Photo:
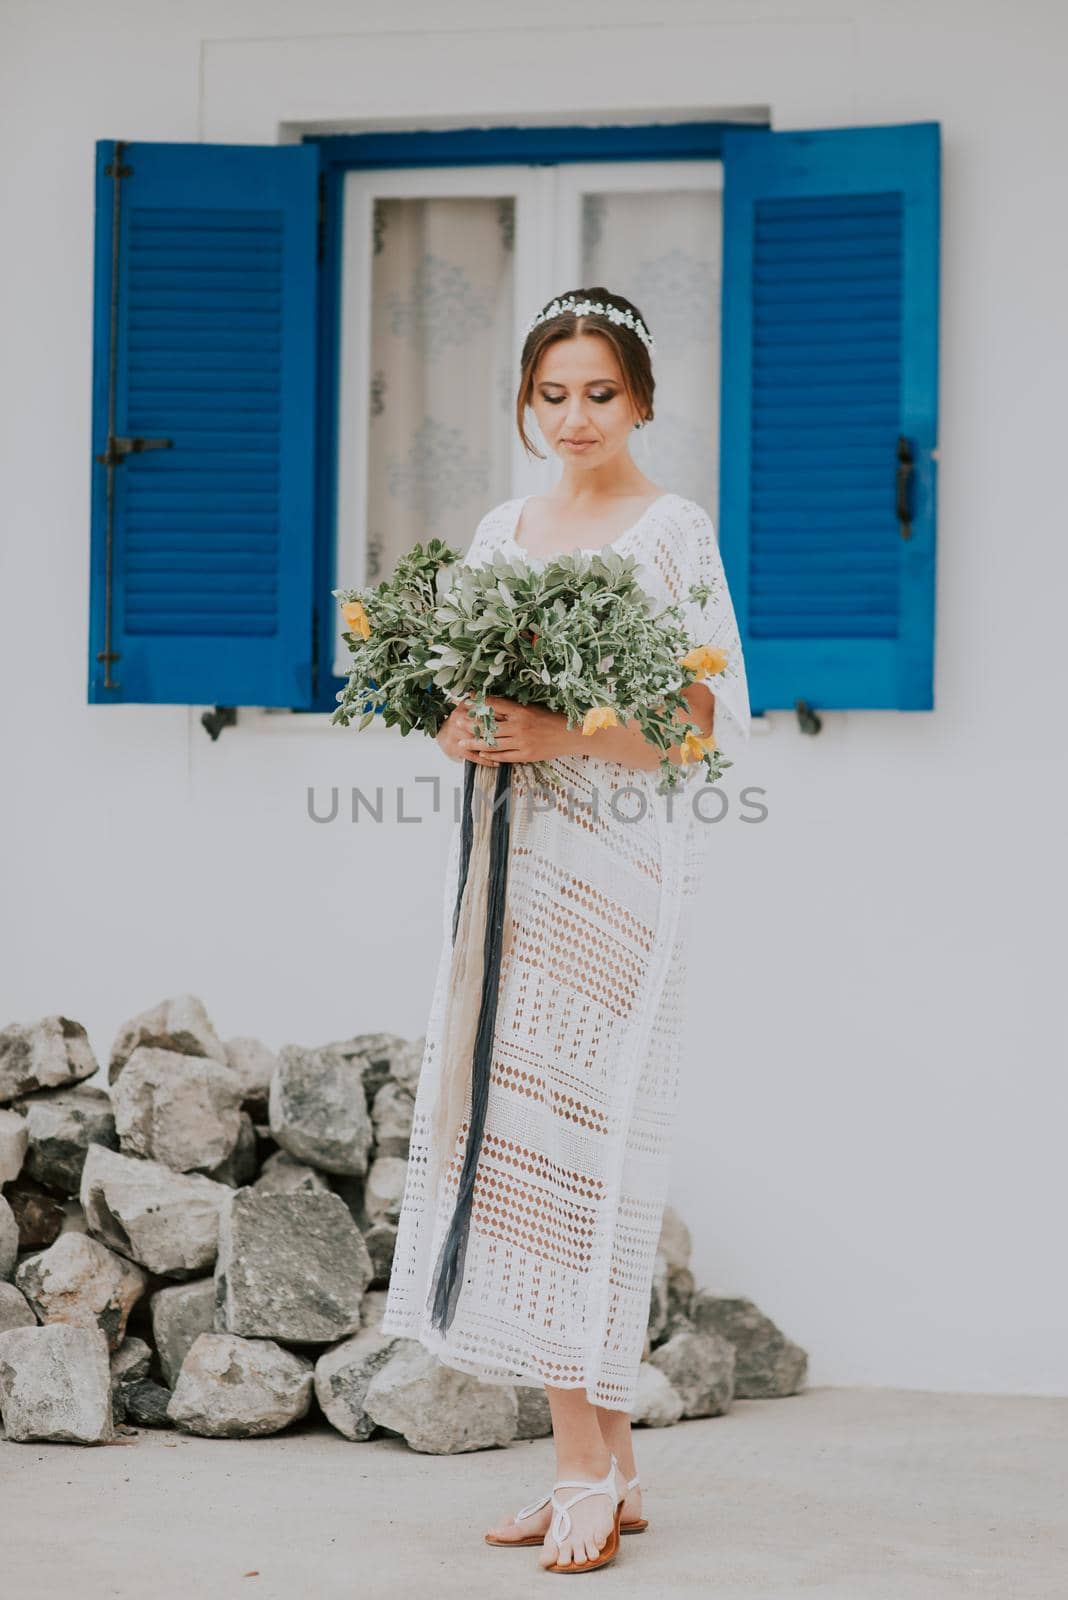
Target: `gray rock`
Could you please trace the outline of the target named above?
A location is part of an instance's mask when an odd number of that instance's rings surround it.
[[[9,1440],[102,1443],[114,1438],[111,1405],[111,1381],[107,1342],[101,1330],[54,1322],[45,1326],[19,1327],[0,1333],[0,1414]]]
[[[25,1117],[13,1110],[0,1109],[0,1186],[14,1180],[21,1171],[28,1146],[29,1133]]]
[[[672,1425],[683,1417],[683,1399],[662,1369],[650,1361],[643,1361],[639,1367],[635,1403],[631,1413],[631,1425],[658,1427]]]
[[[148,1377],[152,1352],[150,1347],[144,1340],[134,1336],[127,1336],[110,1358],[111,1377],[113,1383],[125,1384]]]
[[[240,1115],[239,1132],[237,1142],[229,1155],[214,1167],[204,1170],[204,1175],[235,1188],[251,1183],[256,1177],[258,1158],[258,1146],[254,1125],[251,1117],[247,1111],[241,1110]]]
[[[142,1340],[134,1337],[127,1337],[121,1346],[111,1357],[111,1402],[113,1423],[118,1424],[127,1419],[126,1391],[130,1384],[147,1379],[151,1353],[150,1347]]]
[[[367,1102],[369,1109],[378,1090],[384,1081],[391,1076],[392,1061],[405,1049],[407,1042],[402,1036],[386,1032],[375,1032],[356,1035],[349,1039],[335,1041],[331,1047],[339,1050],[348,1058],[359,1062],[367,1096]]]
[[[394,1053],[391,1059],[391,1076],[414,1097],[419,1080],[426,1047],[426,1037],[424,1035],[414,1040],[402,1042],[401,1048]]]
[[[9,1279],[15,1270],[19,1248],[19,1229],[15,1214],[9,1202],[4,1196],[0,1194],[0,1279]]]
[[[320,1407],[330,1423],[348,1439],[364,1442],[371,1437],[376,1425],[364,1408],[364,1399],[371,1380],[396,1350],[416,1343],[380,1333],[377,1329],[368,1327],[321,1354],[315,1368],[315,1392]]]
[[[552,1419],[547,1395],[544,1388],[518,1384],[515,1389],[517,1400],[517,1439],[531,1439],[552,1436]]]
[[[156,1162],[140,1160],[92,1144],[88,1151],[82,1178],[81,1201],[91,1233],[123,1255],[158,1274],[187,1278],[200,1275],[212,1268],[218,1250],[219,1212],[234,1191],[201,1175],[180,1174]]]
[[[212,1276],[190,1282],[168,1286],[154,1291],[149,1300],[153,1334],[165,1383],[173,1389],[188,1351],[202,1332],[214,1331],[215,1280]]]
[[[229,1068],[214,1061],[156,1047],[138,1046],[127,1059],[112,1091],[116,1126],[122,1153],[158,1161],[178,1172],[215,1167],[233,1152],[241,1129],[240,1088]]]
[[[381,1222],[396,1223],[399,1219],[409,1163],[405,1159],[393,1156],[379,1156],[372,1163],[368,1173],[364,1189],[364,1204],[367,1216],[372,1226]]]
[[[365,1293],[361,1306],[361,1329],[379,1328],[386,1308],[387,1295],[386,1290],[370,1289]]]
[[[215,1282],[215,1328],[253,1338],[274,1338],[294,1343],[329,1343],[358,1331],[361,1324],[360,1304],[373,1272],[364,1240],[339,1196],[303,1190],[288,1194],[269,1194],[247,1188],[231,1192],[229,1205],[222,1214]]]
[[[373,1132],[357,1058],[348,1059],[330,1046],[314,1051],[286,1044],[280,1052],[278,1066],[271,1082],[269,1108],[271,1133],[278,1145],[292,1155],[324,1171],[341,1175],[366,1174]]]
[[[409,1149],[414,1111],[414,1098],[410,1091],[391,1078],[385,1081],[374,1097],[371,1113],[375,1142],[375,1153],[378,1158],[399,1157],[407,1160]]]
[[[90,1046],[85,1028],[81,1024],[60,1015],[49,1015],[35,1022],[26,1024],[14,1023],[0,1031],[0,1105],[43,1089],[70,1086],[89,1077],[98,1070],[98,1064]]]
[[[308,1164],[298,1160],[285,1150],[275,1152],[266,1159],[253,1186],[257,1191],[267,1193],[290,1193],[305,1189],[317,1192],[331,1192],[330,1182],[324,1175]]]
[[[687,1268],[691,1265],[692,1243],[689,1229],[677,1211],[670,1206],[665,1206],[662,1217],[661,1231],[658,1244],[658,1252],[666,1258],[669,1267]]]
[[[23,1251],[47,1247],[58,1238],[67,1222],[67,1212],[64,1204],[23,1172],[13,1182],[6,1186],[3,1197],[9,1204],[17,1226],[18,1248]]]
[[[694,1297],[694,1323],[699,1331],[719,1334],[736,1349],[735,1391],[736,1397],[749,1399],[782,1397],[798,1393],[804,1388],[807,1378],[807,1352],[784,1336],[775,1323],[749,1299],[717,1296],[704,1289]]]
[[[723,1415],[729,1410],[734,1393],[733,1379],[735,1355],[733,1346],[715,1334],[684,1330],[675,1334],[651,1353],[650,1363],[661,1370],[682,1397],[684,1417]]]
[[[364,1084],[367,1106],[371,1107],[377,1094],[385,1082],[391,1079],[414,1094],[425,1047],[425,1038],[410,1041],[397,1034],[381,1032],[356,1035],[349,1039],[334,1041],[328,1048],[337,1051],[347,1059],[356,1063]]]
[[[227,1039],[225,1043],[226,1062],[240,1084],[243,1105],[258,1119],[266,1119],[270,1082],[277,1065],[277,1054],[255,1037],[241,1036]]]
[[[372,1225],[365,1208],[364,1195],[366,1180],[364,1176],[345,1177],[332,1174],[329,1178],[329,1188],[343,1200],[360,1231],[365,1234]]]
[[[67,1196],[78,1195],[86,1153],[90,1144],[98,1143],[112,1149],[119,1148],[113,1109],[109,1095],[102,1088],[81,1085],[71,1088],[43,1092],[16,1102],[24,1112],[29,1145],[24,1165],[25,1172],[42,1185]]]
[[[669,1266],[667,1277],[667,1300],[665,1333],[668,1338],[676,1332],[693,1328],[692,1312],[696,1289],[694,1277],[690,1269],[685,1267]]]
[[[247,1339],[228,1332],[206,1332],[199,1335],[187,1355],[166,1412],[169,1419],[183,1430],[206,1437],[250,1437],[276,1433],[305,1415],[310,1407],[313,1384],[313,1364],[306,1357],[284,1349],[271,1339]]]
[[[0,1333],[11,1328],[36,1325],[36,1319],[32,1310],[21,1291],[12,1283],[0,1280]]]
[[[655,1258],[650,1293],[650,1309],[647,1330],[647,1344],[654,1346],[666,1337],[668,1304],[668,1284],[669,1264],[666,1256],[658,1252]]]
[[[443,1365],[419,1344],[393,1353],[372,1378],[364,1397],[364,1409],[373,1422],[402,1435],[411,1448],[424,1453],[449,1454],[506,1445],[515,1438],[518,1424],[518,1401],[514,1387],[487,1383]]]
[[[126,1421],[145,1427],[169,1428],[173,1426],[167,1410],[172,1396],[170,1390],[151,1379],[145,1378],[122,1386],[121,1397]]]
[[[127,1318],[146,1287],[146,1276],[140,1268],[88,1235],[71,1232],[62,1234],[51,1247],[20,1262],[14,1279],[41,1324],[65,1323],[72,1326],[98,1328],[105,1337],[109,1351],[117,1350],[125,1336]]]
[[[83,1234],[89,1231],[84,1212],[79,1199],[75,1197],[69,1197],[62,1202],[63,1218],[61,1233],[73,1232]]]
[[[190,993],[164,1001],[124,1023],[117,1034],[110,1055],[108,1081],[113,1084],[132,1054],[141,1046],[162,1049],[195,1057],[204,1057],[225,1065],[228,1059],[225,1047],[212,1026],[202,1002]]]
[[[368,1228],[363,1234],[365,1244],[368,1250],[372,1265],[372,1275],[371,1284],[376,1288],[389,1285],[398,1234],[397,1224],[382,1222]]]

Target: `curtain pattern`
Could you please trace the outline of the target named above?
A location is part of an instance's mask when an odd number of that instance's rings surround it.
[[[722,218],[721,193],[717,189],[589,193],[582,198],[583,279],[625,296],[639,307],[654,339],[654,422],[634,435],[633,456],[644,471],[662,486],[697,502],[718,522],[719,338]]]
[[[366,583],[380,582],[392,572],[397,559],[415,544],[437,536],[463,551],[486,508],[510,494],[511,418],[513,402],[513,295],[514,202],[508,197],[444,197],[424,199],[380,199],[375,203]]]

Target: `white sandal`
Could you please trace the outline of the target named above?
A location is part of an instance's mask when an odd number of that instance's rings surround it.
[[[612,1454],[608,1471],[603,1479],[591,1482],[582,1480],[560,1480],[555,1484],[550,1500],[554,1513],[549,1532],[558,1550],[571,1531],[572,1523],[570,1509],[582,1500],[597,1494],[607,1495],[614,1504],[614,1526],[596,1558],[582,1562],[561,1564],[556,1560],[543,1569],[555,1573],[572,1573],[592,1570],[610,1562],[618,1553],[620,1537],[620,1519],[625,1496],[617,1499],[615,1486],[616,1458]],[[577,1491],[564,1500],[558,1499],[556,1491],[563,1488],[571,1488]]]
[[[544,1540],[543,1534],[533,1534],[514,1539],[497,1537],[487,1532],[484,1536],[485,1542],[498,1547],[514,1546],[525,1547],[542,1544]],[[538,1500],[527,1505],[516,1512],[513,1519],[516,1525],[522,1520],[535,1514],[551,1503],[552,1495],[547,1493]],[[619,1530],[621,1534],[643,1533],[648,1525],[648,1519],[644,1517],[620,1521]],[[639,1483],[639,1475],[635,1474],[627,1483],[628,1490],[637,1487]]]

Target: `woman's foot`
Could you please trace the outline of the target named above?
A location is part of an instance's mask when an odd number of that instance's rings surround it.
[[[551,1523],[545,1534],[539,1563],[542,1567],[574,1565],[596,1560],[612,1532],[618,1501],[628,1495],[627,1481],[617,1464],[614,1469],[614,1493],[611,1499],[604,1493],[591,1494],[580,1499],[568,1508],[570,1526],[558,1545],[552,1536]],[[574,1479],[592,1483],[607,1476],[607,1469],[600,1470],[581,1463],[575,1466],[560,1465],[557,1481]],[[555,1491],[560,1502],[564,1504],[579,1491],[574,1487],[565,1486]]]
[[[547,1499],[545,1504],[539,1509],[523,1517],[510,1513],[502,1517],[499,1522],[486,1532],[486,1537],[498,1542],[515,1543],[528,1538],[542,1538],[550,1524],[552,1512]]]

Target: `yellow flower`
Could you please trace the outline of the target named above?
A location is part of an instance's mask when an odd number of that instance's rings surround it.
[[[707,645],[693,647],[681,660],[680,664],[691,669],[698,676],[721,673],[726,669],[728,658],[725,650]]]
[[[586,713],[583,720],[582,731],[584,735],[592,734],[601,728],[618,725],[618,719],[613,709],[607,706],[590,708]]]
[[[365,609],[362,603],[358,601],[350,601],[342,604],[341,611],[350,632],[359,634],[365,641],[370,636],[371,630],[370,623]]]
[[[702,737],[689,731],[683,738],[680,749],[680,764],[685,764],[693,760],[700,760],[705,752],[711,753],[717,749],[715,738],[711,735]]]

